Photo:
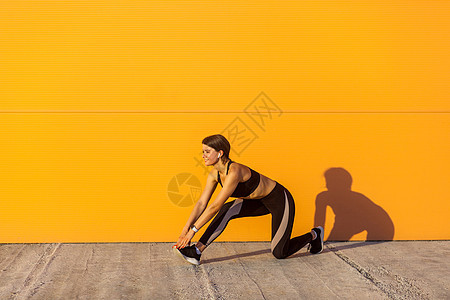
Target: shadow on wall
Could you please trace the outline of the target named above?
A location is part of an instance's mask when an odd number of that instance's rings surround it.
[[[326,207],[330,206],[335,215],[335,222],[327,241],[348,241],[353,236],[367,230],[367,240],[393,240],[394,234],[394,225],[391,219],[385,210],[360,193],[351,190],[352,178],[349,172],[342,168],[330,168],[324,174],[326,182],[327,191],[322,192],[316,196],[316,208],[314,220],[315,227],[320,226],[324,227],[326,215]]]

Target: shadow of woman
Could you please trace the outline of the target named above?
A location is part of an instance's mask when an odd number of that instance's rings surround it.
[[[324,174],[326,182],[327,191],[319,193],[316,198],[316,207],[314,221],[315,227],[320,226],[324,227],[326,215],[326,207],[330,206],[335,215],[335,222],[327,241],[348,241],[353,236],[367,230],[367,240],[375,241],[378,240],[393,240],[394,234],[394,225],[391,219],[385,210],[360,193],[351,190],[352,178],[349,172],[342,168],[330,168]]]

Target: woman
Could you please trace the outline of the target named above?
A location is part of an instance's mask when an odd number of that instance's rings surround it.
[[[310,233],[290,239],[293,225],[295,208],[293,197],[288,190],[277,182],[255,171],[244,165],[234,162],[229,158],[230,144],[223,135],[212,135],[202,140],[203,157],[206,166],[214,166],[213,170],[209,173],[205,188],[194,208],[177,242],[173,247],[174,251],[189,262],[196,265],[200,263],[201,254],[223,231],[230,220],[236,218],[272,214],[272,233],[271,250],[273,255],[279,259],[285,258],[293,254],[310,242],[311,247],[310,252],[314,254],[322,252],[323,246],[323,231],[322,227],[313,228]],[[195,246],[189,246],[192,238],[198,230],[215,217]],[[211,205],[207,205],[219,182],[223,188]],[[225,203],[230,196],[238,199]]]

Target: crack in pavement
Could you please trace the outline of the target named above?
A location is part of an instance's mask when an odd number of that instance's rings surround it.
[[[327,248],[342,260],[350,266],[356,270],[364,277],[371,282],[387,296],[391,299],[429,299],[428,295],[424,292],[418,287],[409,279],[396,274],[393,276],[396,284],[385,283],[379,280],[374,276],[370,272],[337,249],[331,244],[326,243],[328,244],[324,244]],[[392,273],[383,267],[380,268],[386,273]]]
[[[40,277],[47,269],[49,265],[55,257],[54,255],[61,245],[61,243],[57,244],[51,244],[46,248],[34,267],[30,272],[24,281],[23,286],[17,292],[13,292],[10,299],[14,299],[21,298],[26,299],[35,294],[39,288],[45,284],[44,282],[37,283]]]
[[[197,277],[201,283],[202,282],[203,282],[207,293],[209,295],[210,299],[223,299],[218,290],[216,284],[212,281],[210,276],[208,272],[204,266],[200,265],[201,266],[196,266],[194,267],[195,277]],[[202,288],[203,289],[203,285],[200,285]]]

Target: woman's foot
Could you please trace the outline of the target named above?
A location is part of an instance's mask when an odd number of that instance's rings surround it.
[[[180,256],[185,260],[190,263],[195,265],[199,265],[200,264],[200,260],[201,254],[198,254],[197,250],[195,245],[192,245],[179,249],[174,246],[173,251]]]
[[[323,241],[324,231],[322,227],[320,225],[319,227],[313,228],[312,231],[316,234],[316,238],[311,241],[310,246],[311,244],[310,253],[315,254],[321,253],[323,249]]]

